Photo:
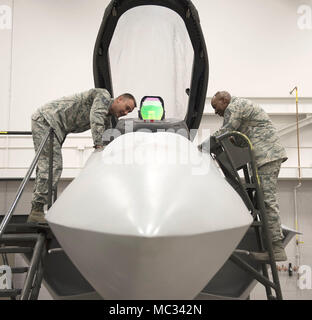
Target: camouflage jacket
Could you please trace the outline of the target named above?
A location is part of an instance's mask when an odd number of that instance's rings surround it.
[[[32,116],[33,121],[37,119],[38,115],[42,115],[49,124],[55,131],[58,140],[62,143],[68,133],[78,133],[91,129],[94,145],[103,145],[102,137],[105,130],[112,127],[112,116],[109,112],[109,108],[113,101],[109,93],[106,89],[99,88],[95,88],[87,91],[58,99],[46,104],[37,110]]]
[[[236,97],[232,97],[231,101],[224,113],[224,120],[222,128],[215,132],[212,136],[217,136],[229,131],[238,131],[246,135],[250,140],[253,146],[257,168],[269,162],[281,159],[283,162],[287,160],[287,157],[285,149],[281,144],[277,131],[266,112],[258,105],[249,100]]]

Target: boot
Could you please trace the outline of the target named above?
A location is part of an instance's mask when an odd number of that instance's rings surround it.
[[[276,262],[281,261],[285,261],[287,260],[287,256],[285,251],[281,240],[279,240],[277,241],[272,243],[272,247],[274,256]],[[260,262],[269,262],[269,256],[268,252],[251,252],[251,254],[255,260],[259,261]]]
[[[27,223],[46,224],[47,224],[47,222],[44,217],[44,211],[43,209],[44,205],[43,203],[33,202],[31,211],[27,220]]]

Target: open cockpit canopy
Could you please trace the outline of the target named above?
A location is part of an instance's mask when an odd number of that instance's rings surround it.
[[[145,97],[161,97],[166,111],[166,119],[174,118],[185,122],[188,129],[197,129],[200,123],[205,103],[208,80],[208,60],[206,47],[199,20],[197,11],[191,1],[187,0],[112,0],[106,9],[100,29],[98,34],[94,51],[94,79],[96,87],[106,88],[112,96],[128,92],[134,95],[139,103]]]

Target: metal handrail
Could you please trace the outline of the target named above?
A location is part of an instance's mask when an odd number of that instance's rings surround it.
[[[51,148],[53,148],[53,142],[54,130],[50,127],[41,142],[34,159],[31,164],[29,168],[25,177],[20,185],[14,200],[10,208],[4,217],[1,223],[0,228],[0,238],[1,238],[13,214],[17,204],[24,190],[25,186],[29,180],[33,172],[33,171],[37,164],[43,149],[50,137],[50,141],[52,141],[50,145],[50,156],[54,154]],[[20,131],[0,131],[0,135],[28,135],[32,132]],[[52,185],[52,168],[49,168],[49,193],[51,193]],[[49,162],[49,166],[53,165],[53,159]]]
[[[0,131],[0,135],[32,135],[32,132],[30,131]]]
[[[249,163],[252,171],[253,176],[255,180],[255,186],[257,197],[257,203],[259,207],[259,211],[264,231],[264,241],[269,255],[272,274],[273,282],[269,281],[268,273],[265,264],[262,265],[263,275],[256,275],[251,267],[245,262],[241,260],[234,254],[231,256],[231,260],[244,269],[249,271],[256,276],[256,279],[263,284],[266,288],[268,299],[271,294],[271,290],[268,288],[272,288],[275,290],[277,299],[282,300],[282,294],[273,251],[271,237],[270,233],[268,231],[268,219],[266,215],[266,211],[263,198],[263,194],[257,168],[255,162],[253,147],[251,142],[247,136],[241,133],[236,131],[228,132],[216,137],[217,142],[222,143],[222,141],[230,137],[236,137],[243,140],[249,147],[248,151],[250,159]],[[231,155],[227,153],[228,158],[232,168],[236,171],[235,165]]]

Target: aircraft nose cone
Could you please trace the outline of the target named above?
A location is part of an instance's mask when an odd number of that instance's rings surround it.
[[[209,156],[201,154],[193,144],[183,137],[170,133],[130,133],[122,136],[115,140],[102,152],[93,153],[82,172],[67,188],[48,212],[47,219],[63,248],[81,272],[100,294],[106,298],[144,299],[149,298],[193,298],[225,261],[243,236],[252,220],[241,199],[223,178]],[[135,287],[128,282],[136,279]],[[192,282],[182,280],[191,276]],[[90,261],[95,261],[90,270]],[[198,261],[204,262],[200,268]],[[184,267],[178,267],[183,263]]]

